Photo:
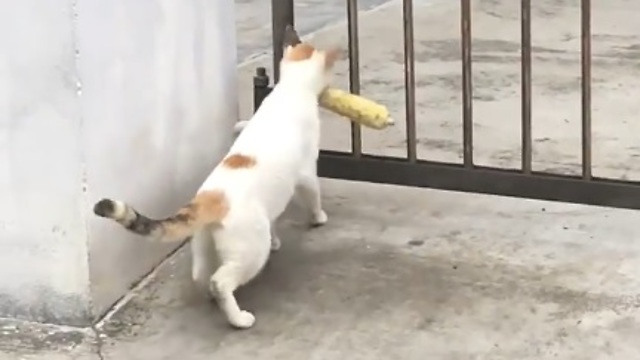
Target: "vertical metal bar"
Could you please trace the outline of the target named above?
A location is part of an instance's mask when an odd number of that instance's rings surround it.
[[[270,81],[265,68],[263,67],[259,67],[256,69],[256,73],[253,79],[254,111],[255,112],[257,111],[263,101],[269,93],[271,89],[269,86]]]
[[[416,133],[415,76],[414,65],[415,61],[414,46],[413,5],[413,0],[403,0],[404,46],[405,99],[406,105],[405,111],[406,115],[407,156],[409,162],[416,162],[417,158],[417,137]]]
[[[358,20],[358,9],[357,0],[348,0],[347,6],[348,26],[348,38],[349,60],[349,82],[350,92],[356,94],[360,93],[359,51]],[[361,128],[357,123],[351,121],[351,139],[352,153],[354,157],[361,157],[362,151]]]
[[[274,84],[278,82],[279,78],[279,64],[283,54],[283,48],[284,30],[287,25],[294,25],[294,0],[271,0],[272,20],[272,35],[273,57],[273,76]]]
[[[581,5],[581,51],[582,83],[582,97],[581,101],[582,121],[582,175],[583,179],[590,180],[592,176],[592,158],[591,147],[592,143],[591,128],[591,0],[582,0]]]
[[[526,174],[530,174],[532,170],[532,126],[531,122],[532,114],[531,67],[531,59],[532,55],[531,42],[531,0],[522,0],[521,4],[521,96],[521,151],[522,171]]]
[[[471,0],[461,0],[461,40],[462,71],[463,109],[463,161],[465,167],[473,167],[473,124],[472,101],[472,73],[471,44]]]

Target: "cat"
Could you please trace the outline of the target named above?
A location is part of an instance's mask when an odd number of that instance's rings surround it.
[[[318,226],[325,224],[329,218],[322,207],[316,165],[319,152],[320,126],[318,96],[329,83],[329,73],[341,52],[337,48],[322,51],[305,42],[297,41],[285,45],[280,66],[280,79],[250,120],[237,125],[238,135],[227,154],[206,179],[192,200],[170,217],[160,220],[150,219],[122,201],[103,199],[96,203],[93,210],[96,215],[116,221],[130,231],[148,238],[163,241],[180,241],[192,236],[192,278],[195,283],[205,287],[217,301],[228,322],[236,328],[251,328],[255,322],[254,314],[240,308],[234,294],[235,290],[250,281],[261,272],[272,251],[278,250],[281,245],[275,230],[275,222],[296,193],[311,212],[311,225]],[[219,264],[217,270],[212,271],[211,245],[215,250]],[[290,25],[286,30],[291,38],[298,38]]]

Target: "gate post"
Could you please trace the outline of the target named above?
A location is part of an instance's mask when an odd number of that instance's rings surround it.
[[[279,63],[283,55],[283,48],[284,30],[287,25],[294,25],[294,0],[271,0],[272,14],[272,35],[273,57],[273,76],[274,84],[278,82],[279,78]]]

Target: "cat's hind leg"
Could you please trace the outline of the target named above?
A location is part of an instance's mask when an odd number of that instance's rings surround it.
[[[249,328],[254,325],[255,317],[251,312],[241,309],[234,294],[236,289],[252,280],[263,268],[269,257],[271,245],[271,236],[270,225],[267,219],[264,219],[264,223],[259,221],[243,224],[227,225],[215,233],[216,246],[221,265],[212,276],[210,282],[210,289],[230,324],[238,328]]]
[[[216,267],[213,237],[208,229],[201,229],[194,234],[190,243],[192,263],[192,279],[198,289],[210,296],[209,287],[209,280]]]
[[[241,266],[230,263],[223,263],[214,274],[211,278],[210,289],[218,304],[230,324],[238,328],[249,328],[253,326],[255,322],[255,316],[250,312],[240,308],[235,297],[234,292],[240,285],[240,279],[242,270]]]

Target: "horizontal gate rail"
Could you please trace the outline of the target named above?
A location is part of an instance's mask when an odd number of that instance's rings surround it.
[[[581,0],[581,136],[582,174],[578,176],[545,173],[532,171],[532,91],[531,0],[521,0],[521,169],[517,170],[478,166],[473,162],[473,126],[471,0],[460,0],[460,18],[462,73],[462,99],[463,159],[462,164],[447,163],[421,160],[417,158],[413,0],[403,0],[404,75],[407,158],[401,158],[363,154],[360,127],[356,123],[351,126],[351,152],[321,151],[318,163],[318,172],[321,177],[339,179],[498,195],[633,209],[640,209],[640,182],[598,178],[592,176],[591,79],[591,0]],[[282,56],[284,27],[288,24],[294,25],[294,0],[272,0],[274,67],[274,79],[276,83],[279,75],[278,63]],[[360,93],[358,25],[358,13],[357,0],[347,0],[349,67],[349,88],[352,93]],[[271,90],[265,68],[258,68],[254,83],[254,105],[256,109]]]
[[[618,180],[600,179],[585,180],[580,177],[533,172],[525,175],[521,171],[477,166],[472,170],[466,169],[463,165],[419,160],[415,163],[410,163],[405,159],[380,156],[364,155],[356,160],[347,153],[331,151],[322,151],[318,163],[318,172],[322,177],[340,179],[456,191],[469,192],[536,199],[633,209],[640,209],[640,187],[638,183]]]

